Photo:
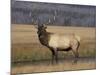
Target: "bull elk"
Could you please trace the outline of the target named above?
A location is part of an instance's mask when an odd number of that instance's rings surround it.
[[[43,24],[39,25],[38,25],[37,29],[38,31],[37,32],[40,43],[50,49],[50,50],[52,54],[52,64],[54,61],[54,59],[57,64],[58,60],[58,51],[72,51],[75,57],[74,63],[75,62],[77,62],[79,55],[78,50],[80,43],[80,37],[76,35],[72,34],[58,34],[49,32],[48,33],[46,29],[48,28]]]

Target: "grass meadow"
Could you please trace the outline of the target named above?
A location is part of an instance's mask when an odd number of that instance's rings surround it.
[[[36,64],[35,62],[43,63],[44,64],[43,61],[48,60],[50,63],[51,57],[51,53],[49,49],[42,45],[40,43],[38,39],[37,33],[37,29],[33,26],[35,25],[22,25],[12,24],[11,29],[11,59],[12,69],[12,73],[24,73],[37,72],[54,71],[59,71],[70,70],[87,69],[94,69],[96,64],[95,63],[95,59],[94,62],[88,62],[86,63],[85,61],[84,65],[80,60],[79,62],[81,63],[76,65],[71,65],[71,63],[66,59],[73,58],[73,55],[71,51],[67,52],[59,52],[58,55],[59,61],[63,59],[65,60],[67,60],[62,63],[57,64],[52,66],[53,65],[47,65],[47,64],[45,65],[39,64],[41,65],[34,65],[30,64],[32,65],[26,64],[28,65],[23,65],[24,62],[32,62]],[[81,58],[95,58],[96,56],[96,29],[92,27],[75,27],[59,26],[48,26],[47,29],[48,32],[59,33],[64,34],[75,33],[75,34],[80,36],[81,38],[81,40],[79,50],[79,55],[81,60],[82,60]],[[63,66],[65,65],[69,67],[67,67]],[[89,59],[85,60],[87,61]],[[21,65],[16,65],[19,64]],[[28,69],[25,69],[26,68]]]

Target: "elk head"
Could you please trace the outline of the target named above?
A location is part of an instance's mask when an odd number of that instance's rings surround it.
[[[47,28],[45,24],[40,24],[42,25],[38,25],[34,27],[38,30],[37,31],[38,36],[42,35],[46,33],[46,30]]]
[[[46,28],[47,28],[43,23],[40,27],[39,25],[38,28],[37,34],[40,35],[44,33],[46,33]]]

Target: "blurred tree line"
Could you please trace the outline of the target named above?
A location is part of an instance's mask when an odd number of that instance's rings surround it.
[[[59,25],[74,26],[80,26],[91,27],[95,27],[96,25],[96,8],[95,6],[91,6],[75,5],[67,5],[67,4],[65,5],[61,4],[63,5],[55,4],[57,5],[48,3],[47,4],[45,3],[41,3],[29,2],[29,3],[17,1],[18,2],[13,3],[11,7],[11,23],[24,24],[36,24],[37,22],[39,23],[43,23],[53,25]]]

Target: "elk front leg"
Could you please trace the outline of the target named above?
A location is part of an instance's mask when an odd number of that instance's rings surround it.
[[[57,64],[58,62],[58,53],[57,49],[53,50],[55,51],[55,60]]]
[[[51,59],[53,65],[53,63],[55,55],[55,53],[53,49],[52,52],[52,61]]]

